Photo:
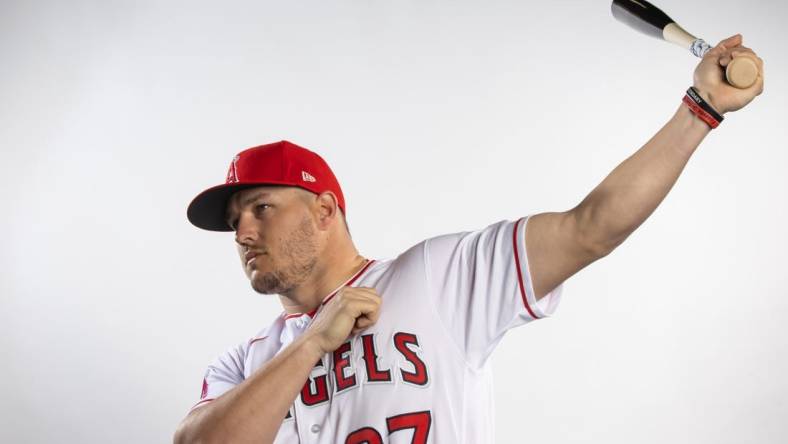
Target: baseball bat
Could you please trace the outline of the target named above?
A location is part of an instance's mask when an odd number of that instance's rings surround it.
[[[660,9],[645,0],[613,0],[611,10],[614,17],[623,23],[647,35],[661,39],[689,49],[696,56],[702,58],[712,47],[702,39],[696,37],[685,30]],[[738,88],[748,88],[756,82],[759,72],[757,65],[752,59],[745,57],[736,57],[726,66],[726,78],[729,84]]]

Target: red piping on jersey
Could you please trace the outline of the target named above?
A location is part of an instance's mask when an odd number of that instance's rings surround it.
[[[216,398],[208,398],[200,401],[191,408],[190,411],[204,403],[211,401],[212,401]]]
[[[358,273],[345,284],[345,287],[353,284],[376,260],[370,260]],[[338,290],[333,293],[324,299],[324,300],[321,304],[321,306],[327,303],[337,294],[339,290]],[[314,315],[317,311],[317,308],[309,313],[310,317]]]
[[[518,281],[522,299],[526,309],[531,316],[535,319],[539,319],[535,314],[529,304],[527,299],[525,287],[523,280],[521,264],[520,263],[517,236],[519,224],[522,219],[519,219],[515,224],[513,232],[513,242],[515,262],[517,270]]]
[[[254,343],[265,339],[268,337],[266,336],[262,337],[260,337],[251,339],[248,344],[250,346]]]
[[[339,292],[340,288],[325,298],[319,306],[311,311],[307,313],[296,313],[285,315],[284,318],[285,320],[306,315],[304,314],[308,315],[313,318],[318,309],[329,301]],[[358,271],[346,284],[342,286],[342,288],[351,285],[362,276],[362,275],[375,261],[374,259],[368,261],[363,268]]]

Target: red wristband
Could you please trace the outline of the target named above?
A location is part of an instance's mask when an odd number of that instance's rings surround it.
[[[700,96],[694,88],[690,87],[683,99],[683,103],[687,105],[694,114],[706,123],[713,129],[718,127],[720,123],[724,118],[710,107]]]
[[[719,127],[719,122],[714,119],[711,115],[704,110],[691,99],[687,96],[683,97],[683,101],[690,109],[693,113],[706,123],[713,129]]]

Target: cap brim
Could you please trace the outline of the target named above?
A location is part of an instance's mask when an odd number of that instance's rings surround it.
[[[194,198],[187,208],[187,218],[191,223],[199,228],[211,231],[227,232],[234,231],[227,225],[226,218],[226,210],[229,199],[236,192],[246,189],[261,186],[261,184],[241,183],[234,184],[223,184],[207,189]]]

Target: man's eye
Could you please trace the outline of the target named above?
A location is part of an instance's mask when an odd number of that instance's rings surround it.
[[[262,211],[268,208],[270,206],[267,204],[260,204],[256,205],[256,210],[258,211]]]

